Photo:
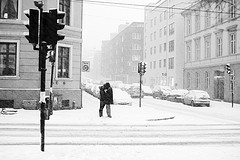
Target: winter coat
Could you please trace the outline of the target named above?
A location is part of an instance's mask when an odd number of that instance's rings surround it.
[[[106,104],[113,104],[113,92],[111,87],[110,87],[106,89],[105,88],[106,98],[104,101]]]
[[[100,99],[99,97],[100,101],[105,101],[106,99],[106,94],[104,90],[105,89],[104,86],[101,86],[99,87],[100,91]]]

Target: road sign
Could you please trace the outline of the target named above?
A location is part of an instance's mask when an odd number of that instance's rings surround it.
[[[82,72],[90,72],[90,61],[82,61]]]

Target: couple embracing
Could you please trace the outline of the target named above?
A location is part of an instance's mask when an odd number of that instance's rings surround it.
[[[105,105],[106,105],[106,109],[107,115],[110,119],[111,117],[112,119],[111,112],[110,104],[113,104],[113,92],[111,87],[109,83],[108,82],[106,83],[102,86],[98,87],[100,88],[100,103],[99,116],[102,117],[103,115],[103,110]]]

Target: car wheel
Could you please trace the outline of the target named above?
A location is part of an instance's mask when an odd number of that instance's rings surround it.
[[[195,106],[194,101],[191,101],[191,106],[194,107]]]

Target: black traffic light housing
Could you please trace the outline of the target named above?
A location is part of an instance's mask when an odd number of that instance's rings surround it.
[[[140,74],[144,74],[146,71],[146,63],[144,62],[139,62],[138,65],[138,73]]]
[[[225,68],[227,73],[230,74],[231,74],[231,69],[230,64],[226,64]]]
[[[38,32],[39,16],[39,11],[34,9],[24,10],[25,15],[29,18],[29,20],[28,24],[24,25],[28,28],[29,32],[28,35],[25,36],[26,38],[29,42],[30,43],[31,43],[35,48],[38,43]]]
[[[56,32],[59,30],[61,30],[66,26],[63,24],[61,24],[57,22],[58,20],[64,18],[65,14],[64,12],[58,12],[57,9],[51,9],[53,10],[49,10],[49,12],[43,12],[43,22],[42,37],[42,41],[44,41],[48,44],[46,45],[52,45],[52,48],[55,48],[56,45],[58,40],[62,40],[66,37],[64,35],[60,35]]]
[[[146,63],[143,63],[142,68],[143,75],[146,71]]]

